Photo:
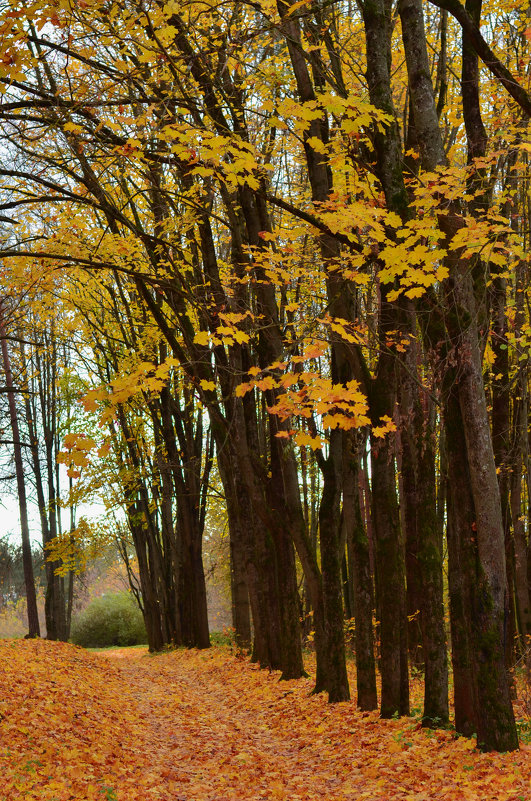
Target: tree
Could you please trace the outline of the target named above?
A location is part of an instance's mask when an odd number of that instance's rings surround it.
[[[15,397],[15,390],[11,368],[11,363],[6,335],[5,316],[5,306],[4,301],[0,299],[0,342],[8,399],[11,429],[13,437],[13,451],[14,455],[20,518],[24,575],[27,602],[28,618],[28,633],[30,637],[40,637],[40,632],[32,558],[32,553],[28,521],[27,497],[22,456],[22,448]]]

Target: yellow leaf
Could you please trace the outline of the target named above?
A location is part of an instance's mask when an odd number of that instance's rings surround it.
[[[210,340],[210,335],[208,331],[200,331],[194,335],[194,343],[201,345],[208,345]]]
[[[426,291],[424,287],[413,287],[412,289],[406,290],[404,294],[408,297],[411,298],[420,297],[425,294],[425,290]]]
[[[318,436],[314,438],[308,433],[304,432],[298,432],[295,436],[295,442],[300,446],[309,446],[312,450],[316,450],[323,446],[322,439]]]
[[[380,422],[384,425],[373,427],[372,432],[375,437],[382,437],[382,438],[391,432],[396,431],[396,426],[389,416],[385,415],[380,418]]]
[[[76,133],[80,133],[84,130],[81,126],[76,124],[72,122],[68,122],[63,126],[63,130],[69,132]]]
[[[266,376],[265,378],[257,382],[256,381],[256,386],[260,389],[264,391],[272,389],[276,386],[276,382],[274,380],[272,376]]]
[[[71,449],[74,445],[78,437],[78,433],[70,433],[66,435],[65,436],[63,440],[64,445],[66,448]]]
[[[313,136],[306,140],[310,146],[315,152],[320,153],[326,153],[327,149],[325,145],[322,140],[317,137]]]
[[[254,384],[252,383],[240,383],[236,388],[235,393],[237,397],[242,397],[248,392],[253,389]]]
[[[323,343],[316,343],[311,345],[306,348],[303,354],[303,359],[309,359],[316,358],[322,355],[326,350],[327,346]]]
[[[90,437],[83,437],[78,439],[76,443],[76,447],[78,450],[87,451],[92,449],[96,447],[96,442]]]

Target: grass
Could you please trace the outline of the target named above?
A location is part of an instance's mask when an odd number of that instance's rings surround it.
[[[147,650],[147,644],[136,644],[138,645],[126,646],[119,646],[117,645],[101,647],[88,647],[84,648],[84,650],[97,653],[100,652],[105,652],[123,650]]]

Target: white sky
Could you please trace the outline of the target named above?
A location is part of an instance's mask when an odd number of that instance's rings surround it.
[[[21,543],[20,518],[19,513],[18,498],[10,493],[0,494],[0,537],[9,536],[12,542]],[[29,499],[28,504],[28,511],[31,545],[42,546],[42,536],[37,505]],[[88,519],[101,517],[105,510],[103,505],[81,505],[77,507],[77,520],[82,516]],[[68,525],[67,520],[68,510],[63,511],[63,525]]]

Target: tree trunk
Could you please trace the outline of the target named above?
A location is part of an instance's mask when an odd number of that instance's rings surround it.
[[[138,511],[131,506],[128,511],[129,519],[129,526],[132,536],[138,561],[138,567],[142,604],[142,611],[148,638],[148,646],[150,652],[160,651],[168,643],[163,632],[160,608],[150,572],[148,553],[146,542],[144,526],[138,522]],[[175,641],[180,643],[180,632],[177,632],[178,637]]]
[[[24,382],[28,390],[25,400],[25,409],[32,456],[32,464],[41,523],[42,538],[45,560],[46,583],[45,606],[46,635],[49,640],[67,640],[66,606],[64,594],[64,579],[56,572],[60,565],[60,561],[48,562],[46,545],[58,535],[57,524],[59,514],[56,501],[55,484],[56,467],[55,424],[50,427],[50,420],[55,421],[57,401],[55,387],[57,354],[52,330],[52,342],[49,341],[48,334],[44,331],[45,345],[44,355],[35,352],[37,379],[28,386],[28,377],[25,362],[26,358],[24,344],[20,346],[22,358],[24,362]],[[44,451],[47,481],[43,480],[37,434],[38,407],[39,408],[44,438]],[[48,500],[45,496],[45,486],[48,490]]]
[[[321,557],[326,634],[328,650],[328,675],[327,686],[330,702],[347,701],[350,697],[349,685],[346,669],[346,661],[344,635],[344,617],[341,590],[340,536],[340,513],[341,479],[339,469],[341,464],[340,455],[334,451],[341,451],[343,432],[335,428],[330,435],[330,457],[322,464],[323,488],[319,513],[319,521]]]
[[[531,605],[527,564],[528,560],[527,555],[529,546],[526,539],[524,512],[522,501],[522,460],[527,448],[527,377],[523,374],[519,379],[518,384],[520,389],[518,393],[519,399],[514,401],[514,421],[513,426],[514,432],[513,439],[512,468],[510,476],[510,493],[511,513],[513,524],[515,560],[515,594],[518,628],[520,639],[520,651],[524,654],[530,650],[531,644]]]
[[[512,404],[512,428],[509,473],[511,518],[513,522],[515,599],[517,623],[519,637],[520,653],[526,655],[527,664],[531,667],[531,610],[530,587],[528,572],[528,555],[529,545],[526,539],[524,511],[522,501],[523,479],[523,464],[528,468],[529,443],[527,430],[529,409],[528,392],[528,363],[524,362],[519,368],[516,378]],[[519,337],[525,324],[525,289],[527,281],[527,267],[524,261],[519,261],[516,268],[515,293],[515,307],[514,332],[515,338]]]
[[[236,547],[236,541],[242,537],[231,532],[230,537],[230,557],[231,591],[232,625],[234,630],[236,642],[240,649],[249,650],[251,646],[251,621],[248,588],[243,554],[240,548]],[[234,515],[229,515],[229,528],[235,524]]]
[[[401,371],[400,414],[401,465],[404,515],[406,527],[406,570],[408,582],[408,615],[415,616],[410,622],[409,633],[413,622],[419,627],[420,649],[425,675],[423,724],[429,726],[445,725],[448,720],[448,674],[443,595],[443,556],[439,540],[437,520],[435,463],[435,410],[428,392],[420,385],[418,363],[420,355],[410,309],[410,341],[403,360],[408,369]]]
[[[477,320],[478,313],[471,273],[478,266],[451,254],[446,259],[450,275],[445,284],[447,306],[445,319],[451,350],[447,351],[445,390],[447,394],[446,433],[449,453],[461,468],[461,478],[469,481],[469,512],[473,511],[472,529],[477,543],[477,567],[475,576],[459,576],[459,569],[468,570],[472,565],[461,539],[471,536],[464,528],[457,497],[456,477],[449,458],[449,501],[454,519],[449,525],[449,548],[452,541],[454,555],[451,575],[457,584],[456,598],[461,599],[471,590],[473,603],[463,614],[471,613],[469,642],[472,678],[476,684],[472,699],[475,706],[474,717],[477,724],[478,743],[485,749],[510,750],[518,747],[507,677],[503,664],[507,595],[503,523],[482,377],[480,339]],[[425,37],[421,28],[422,9],[417,0],[401,0],[401,11],[417,137],[423,154],[423,164],[428,170],[444,164],[445,160],[427,64]],[[477,61],[467,41],[463,41],[463,93],[469,160],[484,153],[485,139],[479,104]],[[464,223],[455,207],[440,215],[439,224],[449,243],[452,237]],[[473,0],[466,6],[479,19],[481,3]],[[455,398],[449,398],[451,380],[455,380]],[[466,485],[458,486],[462,493]]]
[[[219,432],[222,439],[217,451],[222,465],[220,472],[226,495],[232,493],[236,501],[228,503],[228,513],[237,516],[230,528],[231,536],[243,535],[244,542],[236,541],[233,546],[244,550],[254,633],[252,659],[264,667],[281,670],[284,678],[297,678],[304,674],[300,633],[298,600],[293,547],[284,523],[266,499],[263,486],[259,481],[247,450],[245,424],[236,408],[238,422],[231,430],[230,443],[224,431]]]
[[[26,591],[29,637],[40,637],[40,630],[33,570],[32,555],[27,508],[27,501],[20,435],[13,380],[4,320],[4,302],[0,299],[0,336],[2,356],[8,399],[11,428],[13,436],[13,445],[19,507],[21,530],[23,565]]]
[[[346,669],[343,621],[344,616],[341,600],[340,524],[341,470],[342,450],[340,432],[332,432],[329,459],[318,459],[323,478],[323,491],[319,514],[322,580],[313,578],[312,582],[316,632],[316,651],[319,664],[316,690],[327,687],[330,702],[345,700],[350,697]],[[315,90],[325,86],[323,66],[318,58],[312,60],[312,75],[304,56],[300,22],[290,11],[291,2],[280,1],[277,3],[300,102],[314,102],[316,97]],[[313,202],[318,203],[326,202],[333,189],[330,169],[321,152],[313,146],[313,139],[326,144],[329,138],[327,113],[323,113],[320,117],[311,121],[303,136],[305,155]],[[351,377],[343,344],[339,341],[331,341],[333,381],[347,382]],[[344,280],[331,277],[331,269],[327,287],[331,315],[337,315],[343,303],[342,289],[346,286]],[[319,242],[321,257],[326,269],[340,256],[339,242],[326,235],[320,235]]]
[[[402,632],[407,630],[407,622],[405,600],[404,561],[396,490],[394,456],[394,447],[390,442],[371,436],[372,514],[374,528],[378,602],[377,606],[380,625],[380,666],[382,680],[381,717],[391,717],[396,714],[409,714],[409,698],[404,692],[404,659],[402,653],[404,643]],[[377,425],[380,415],[375,416],[373,424]],[[407,659],[406,655],[406,674],[407,678]]]
[[[474,612],[474,586],[476,566],[476,558],[474,540],[475,509],[470,487],[470,480],[463,427],[455,384],[451,377],[447,376],[448,383],[444,396],[444,423],[448,462],[447,512],[448,573],[454,690],[455,725],[457,733],[469,736],[476,732],[478,724],[477,713],[478,704],[476,678],[473,670],[471,619]]]
[[[374,530],[376,569],[377,608],[380,619],[382,690],[381,709],[382,716],[389,717],[396,713],[407,714],[409,709],[407,658],[407,616],[405,592],[404,558],[395,480],[394,444],[389,436],[383,439],[371,435],[372,519]],[[392,122],[386,126],[385,132],[375,129],[373,139],[376,155],[376,171],[384,192],[388,208],[404,218],[407,216],[408,199],[403,180],[401,143],[393,105],[390,68],[391,60],[392,5],[390,0],[373,0],[362,4],[367,54],[367,78],[371,102],[391,117]],[[376,427],[384,415],[393,420],[397,394],[396,355],[387,344],[388,334],[393,339],[401,329],[402,322],[398,307],[387,300],[386,294],[389,288],[380,285],[379,334],[380,350],[376,374],[369,392],[371,423]]]
[[[506,281],[501,275],[493,276],[490,292],[492,315],[492,348],[494,355],[492,386],[492,443],[498,480],[505,544],[508,618],[505,642],[505,652],[506,664],[511,680],[512,695],[515,696],[516,688],[511,671],[514,667],[516,659],[515,559],[515,544],[511,527],[510,475],[511,465],[510,383],[509,374],[509,361],[507,345],[507,321],[505,312],[507,300]]]
[[[373,623],[374,595],[369,553],[369,544],[361,513],[359,498],[359,448],[356,447],[354,435],[350,432],[348,437],[345,437],[343,479],[344,483],[343,498],[343,523],[349,556],[349,569],[353,579],[354,599],[355,639],[357,693],[357,705],[363,711],[377,708],[376,672],[375,667]]]
[[[478,744],[483,750],[517,750],[518,742],[507,672],[505,668],[505,643],[508,609],[504,530],[499,492],[483,381],[479,335],[476,325],[476,308],[469,261],[460,259],[458,254],[451,261],[447,290],[450,305],[447,320],[449,334],[455,345],[455,357],[457,364],[456,389],[466,446],[466,456],[469,468],[470,489],[474,507],[473,536],[476,542],[478,560],[474,588],[474,606],[471,627],[472,656],[477,687],[477,726]],[[440,221],[449,240],[463,222],[449,214]],[[450,482],[455,480],[450,472]]]
[[[45,619],[47,640],[57,640],[57,629],[54,612],[54,586],[56,578],[55,571],[60,563],[48,561],[46,546],[51,540],[40,459],[39,448],[36,429],[36,407],[30,398],[26,365],[25,345],[21,342],[20,349],[23,364],[25,392],[24,397],[26,423],[32,458],[32,464],[41,525],[42,540],[45,563],[46,584],[45,599]]]
[[[202,557],[202,531],[198,531],[192,514],[188,508],[190,501],[188,497],[177,496],[179,534],[182,539],[181,548],[181,558],[179,590],[179,603],[182,639],[184,645],[201,649],[208,648],[210,644],[205,578]]]

